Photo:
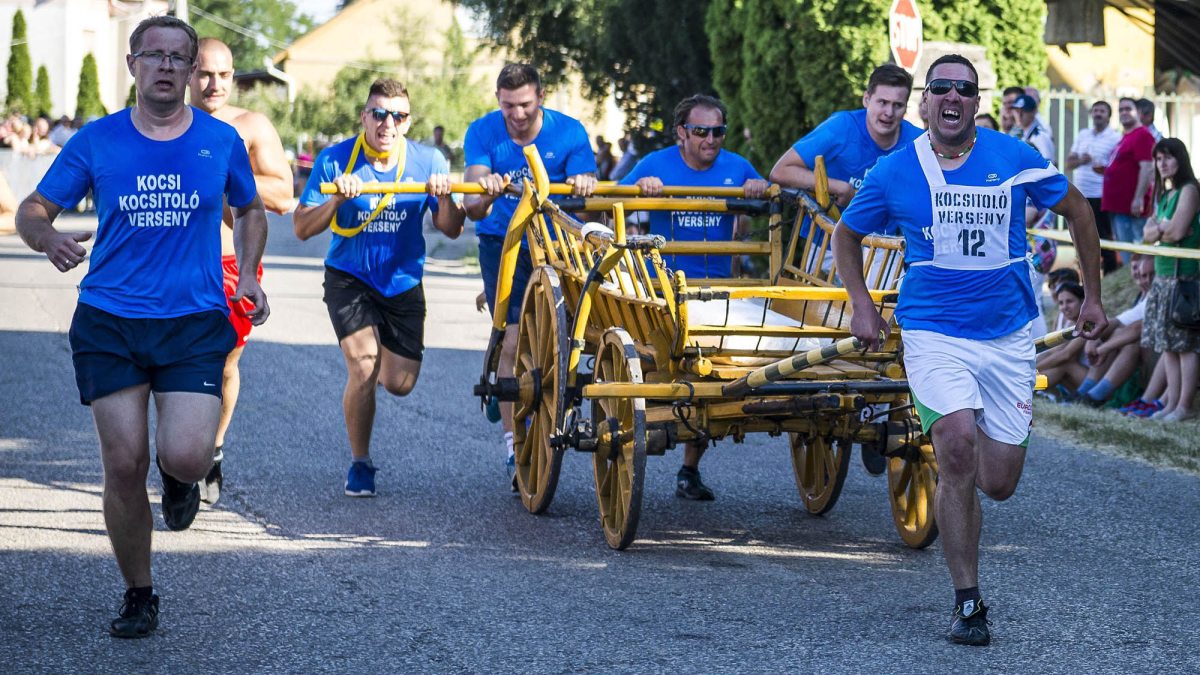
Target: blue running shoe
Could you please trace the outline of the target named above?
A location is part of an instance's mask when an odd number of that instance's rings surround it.
[[[354,461],[350,466],[345,485],[345,495],[353,497],[376,497],[375,474],[378,469],[363,462]]]
[[[499,401],[495,398],[491,398],[485,408],[485,414],[488,421],[492,423],[500,422],[501,414]]]

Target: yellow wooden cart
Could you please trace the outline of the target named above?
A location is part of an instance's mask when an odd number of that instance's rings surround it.
[[[839,287],[829,245],[835,224],[823,180],[816,196],[771,191],[768,200],[744,199],[740,188],[669,188],[667,198],[640,198],[635,187],[608,187],[606,197],[550,200],[570,188],[550,184],[535,147],[524,150],[531,171],[508,229],[502,255],[492,333],[476,395],[513,403],[517,485],[525,508],[538,515],[551,505],[566,449],[591,453],[601,524],[609,547],[623,550],[634,540],[640,516],[646,459],[685,441],[727,439],[739,442],[750,432],[788,436],[794,474],[804,507],[814,515],[830,511],[842,490],[854,443],[887,457],[888,493],[895,526],[904,543],[918,549],[937,538],[933,506],[938,464],[908,398],[897,329],[877,352],[866,352],[849,331],[850,310],[847,293]],[[635,210],[765,213],[770,223],[766,242],[667,242],[662,237],[628,234],[625,215]],[[770,268],[767,279],[694,280],[665,268],[662,254],[766,255]],[[864,242],[865,271],[871,295],[885,319],[891,320],[902,263],[903,239],[869,236]],[[521,304],[515,372],[506,378],[498,370],[513,277],[522,240],[527,240],[534,270]],[[782,240],[784,206],[790,201],[799,208],[786,247]],[[609,225],[579,221],[570,212],[606,213]]]

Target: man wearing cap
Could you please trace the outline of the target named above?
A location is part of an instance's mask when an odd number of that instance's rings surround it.
[[[1016,123],[1020,130],[1020,139],[1033,147],[1046,159],[1053,163],[1055,159],[1055,144],[1052,137],[1038,119],[1038,103],[1035,98],[1027,94],[1022,94],[1013,101],[1012,108],[1016,115]]]

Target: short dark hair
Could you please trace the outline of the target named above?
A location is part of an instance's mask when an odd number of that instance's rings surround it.
[[[409,95],[407,90],[401,82],[391,78],[381,78],[376,80],[371,84],[368,95],[368,101],[371,97],[380,96],[387,98],[396,98],[398,97],[408,99]]]
[[[1137,107],[1137,101],[1131,97],[1119,97],[1119,105],[1125,101],[1129,101],[1132,106],[1136,109]]]
[[[1146,98],[1142,98],[1135,101],[1135,105],[1140,115],[1143,115],[1153,117],[1155,110],[1155,106],[1153,102]]]
[[[1112,107],[1107,101],[1099,100],[1092,104],[1091,108],[1095,108],[1097,106],[1104,106],[1108,111],[1108,113],[1111,117],[1112,111]]]
[[[1005,88],[1002,92],[1002,98],[1012,94],[1019,95],[1017,96],[1025,95],[1025,89],[1021,87],[1017,86],[1011,86]]]
[[[675,107],[673,128],[677,128],[686,124],[692,110],[698,107],[713,108],[721,113],[722,123],[727,122],[727,110],[723,103],[715,97],[701,94],[695,94],[684,99]]]
[[[525,63],[509,63],[503,67],[497,79],[496,85],[498,90],[502,89],[511,91],[527,85],[532,84],[539,93],[542,89],[539,73],[532,65]]]
[[[194,61],[198,52],[198,37],[194,28],[187,23],[173,16],[165,15],[161,16],[153,16],[145,19],[140,22],[129,37],[129,45],[131,53],[139,51],[144,33],[154,27],[179,29],[186,33],[190,42],[190,57]]]
[[[930,75],[939,65],[946,64],[957,64],[966,66],[970,71],[974,82],[978,85],[978,74],[976,69],[969,59],[959,54],[953,53],[943,55],[937,59],[931,64],[926,73],[926,82],[930,81]]]
[[[878,86],[887,86],[902,87],[911,93],[913,85],[913,78],[911,74],[896,64],[887,63],[881,65],[874,69],[869,78],[866,93],[872,95]]]

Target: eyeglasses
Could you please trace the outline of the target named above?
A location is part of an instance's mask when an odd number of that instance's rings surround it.
[[[376,107],[367,110],[376,122],[384,122],[390,116],[397,125],[404,123],[408,118],[410,113],[398,111],[390,111],[386,109]]]
[[[936,79],[927,83],[926,90],[930,93],[936,95],[943,95],[948,94],[951,88],[955,89],[960,96],[971,98],[977,96],[979,92],[978,85],[974,82],[968,80],[948,79]]]
[[[134,52],[132,55],[133,58],[142,60],[160,65],[165,61],[169,61],[172,67],[182,69],[190,66],[193,60],[192,58],[181,54],[171,53],[170,54],[155,50]]]
[[[699,138],[705,138],[711,134],[714,138],[722,138],[726,135],[727,129],[727,125],[720,125],[710,126],[691,124],[683,124],[682,126],[690,132],[692,136]]]

